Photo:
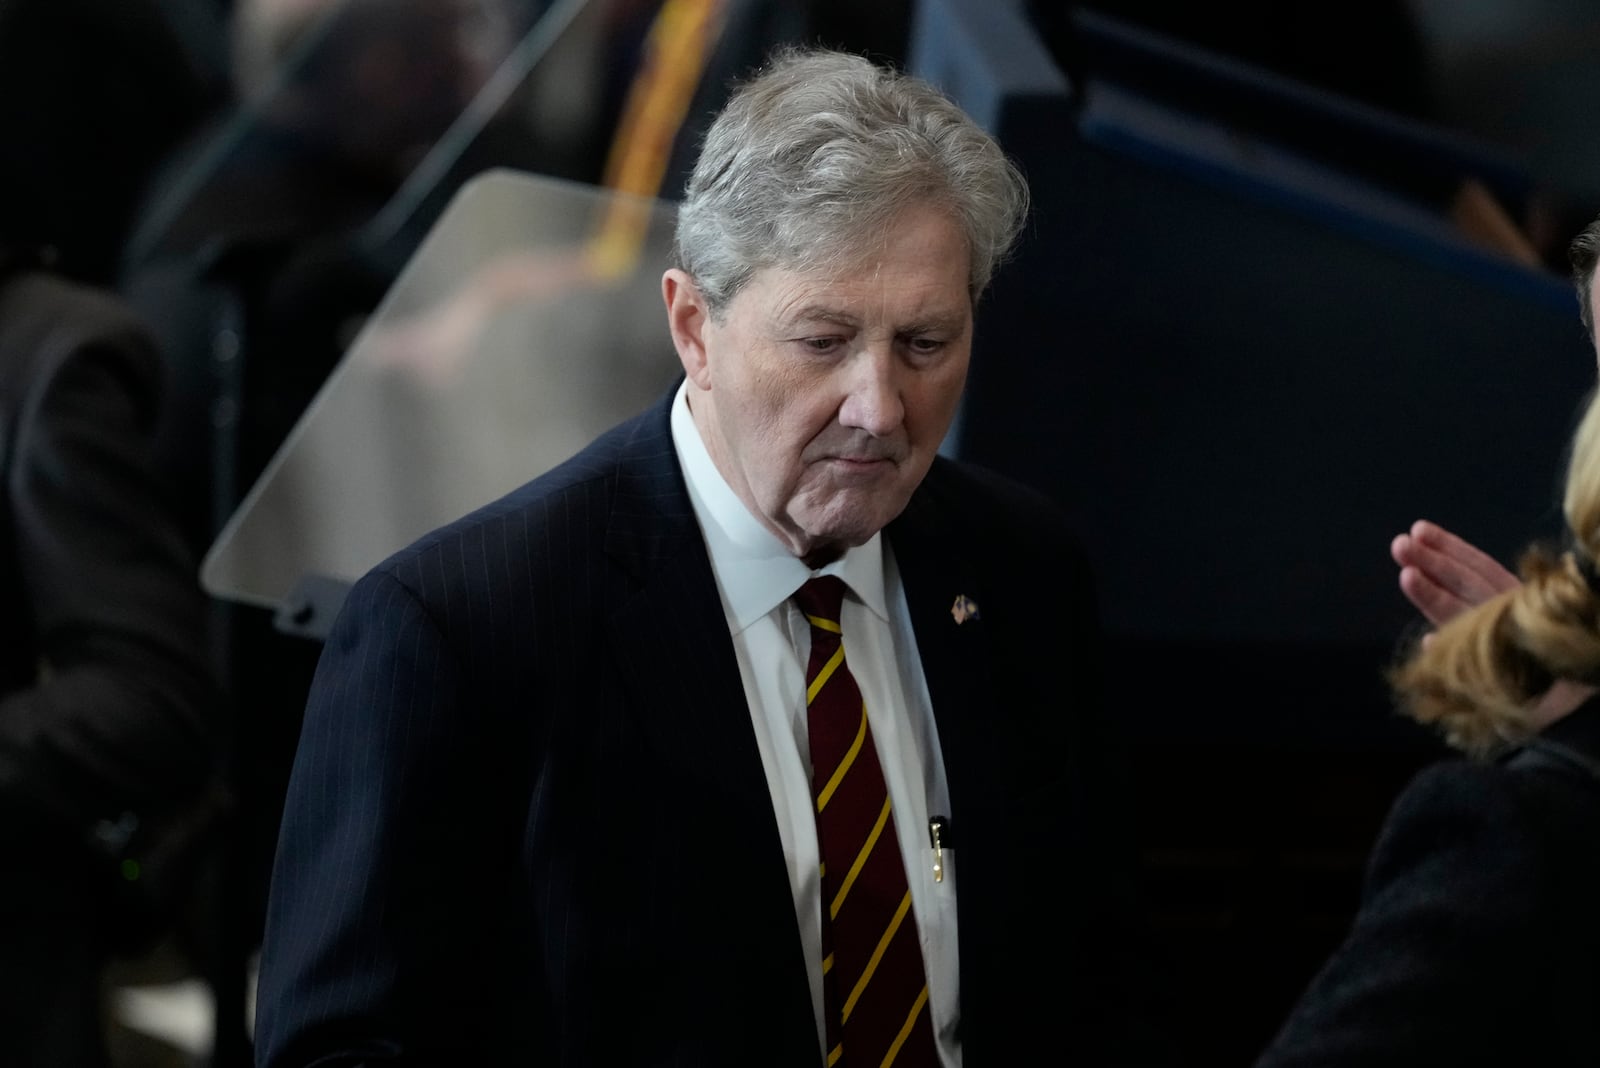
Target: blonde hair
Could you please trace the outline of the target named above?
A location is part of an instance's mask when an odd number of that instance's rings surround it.
[[[1559,552],[1535,545],[1518,562],[1523,584],[1451,619],[1388,675],[1403,710],[1419,722],[1437,727],[1450,744],[1475,756],[1488,756],[1529,736],[1533,730],[1529,713],[1533,703],[1557,678],[1590,683],[1600,681],[1600,593],[1585,575],[1596,576],[1595,560],[1600,560],[1600,400],[1591,397],[1572,444],[1562,505],[1573,548]]]

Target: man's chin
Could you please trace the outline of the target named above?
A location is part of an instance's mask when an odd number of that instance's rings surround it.
[[[798,528],[805,532],[801,540],[804,550],[800,555],[808,560],[820,550],[831,549],[834,558],[849,549],[866,543],[894,518],[899,509],[891,513],[883,509],[883,498],[879,497],[856,509],[842,510],[828,516],[813,517],[812,522],[801,522]]]

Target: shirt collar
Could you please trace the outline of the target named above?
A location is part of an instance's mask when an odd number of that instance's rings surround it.
[[[679,388],[671,410],[671,434],[691,500],[735,634],[742,631],[786,601],[809,577],[837,574],[872,613],[887,621],[887,600],[884,588],[881,532],[826,566],[813,572],[752,514],[728,484],[710,457],[689,410],[686,381]]]

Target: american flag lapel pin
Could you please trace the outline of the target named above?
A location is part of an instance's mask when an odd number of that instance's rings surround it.
[[[951,610],[952,617],[958,625],[963,623],[970,619],[979,619],[979,609],[977,603],[962,593],[956,597]]]

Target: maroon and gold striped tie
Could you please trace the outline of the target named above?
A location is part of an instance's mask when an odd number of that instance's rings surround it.
[[[822,872],[823,967],[829,1067],[835,1068],[933,1068],[938,1065],[921,948],[887,789],[868,723],[863,697],[845,661],[839,618],[845,584],[832,576],[809,580],[794,597],[810,623],[812,644],[807,673],[808,728]]]

